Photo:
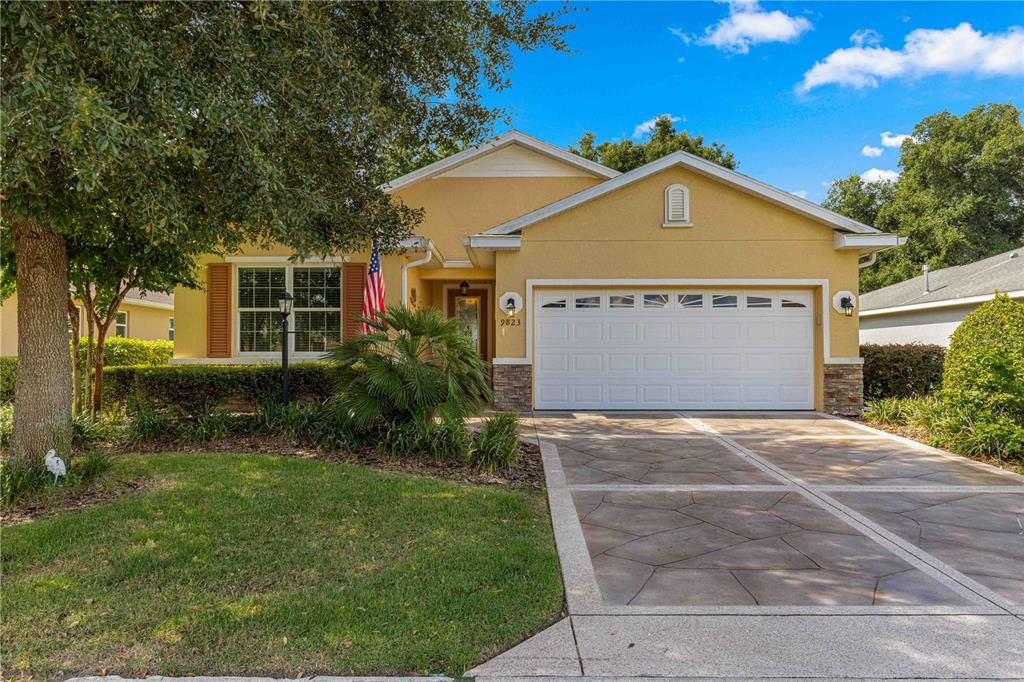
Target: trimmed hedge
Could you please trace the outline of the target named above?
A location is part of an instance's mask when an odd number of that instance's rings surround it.
[[[251,405],[278,398],[281,390],[281,369],[279,365],[169,365],[113,367],[104,372],[104,404],[110,406],[121,403],[133,409],[170,408],[188,414],[202,414],[227,403]],[[336,371],[332,364],[321,362],[291,364],[289,372],[290,394],[294,399],[324,401],[330,396],[334,388]]]
[[[912,344],[888,344],[884,345],[868,344],[860,347],[861,355],[864,359],[864,396],[867,401],[889,398],[906,398],[931,394],[942,386],[945,349],[938,345]]]
[[[112,367],[130,365],[167,365],[173,353],[173,342],[162,340],[151,341],[127,338],[113,337],[105,339],[105,374]],[[0,403],[13,402],[15,394],[15,386],[17,362],[17,356],[2,356],[0,360]],[[87,337],[81,337],[79,353],[83,368],[85,364]]]
[[[14,402],[17,359],[15,356],[4,356],[0,358],[0,403]]]
[[[112,337],[104,340],[105,367],[137,365],[167,365],[173,354],[173,341],[159,340],[148,341],[130,338]],[[86,355],[87,337],[81,337],[80,356],[84,362]]]

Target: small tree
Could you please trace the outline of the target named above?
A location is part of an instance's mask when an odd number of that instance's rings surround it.
[[[625,172],[649,163],[677,151],[683,151],[691,153],[731,169],[735,169],[737,165],[732,153],[726,150],[723,145],[715,141],[705,144],[703,136],[692,136],[685,131],[677,131],[671,118],[667,116],[660,116],[656,121],[653,128],[647,138],[641,142],[636,142],[626,139],[596,143],[596,136],[591,132],[587,132],[581,137],[576,146],[570,146],[569,151],[619,171]]]

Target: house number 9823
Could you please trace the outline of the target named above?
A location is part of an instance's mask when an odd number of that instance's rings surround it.
[[[521,320],[517,318],[504,318],[500,320],[500,326],[505,327],[512,327],[521,325]]]

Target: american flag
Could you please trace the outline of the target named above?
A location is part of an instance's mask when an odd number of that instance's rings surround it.
[[[362,316],[372,320],[378,320],[378,313],[383,313],[385,305],[385,285],[381,270],[381,264],[377,240],[372,239],[372,253],[368,272],[365,283]],[[366,323],[362,323],[361,329],[364,334],[370,333],[371,329]]]

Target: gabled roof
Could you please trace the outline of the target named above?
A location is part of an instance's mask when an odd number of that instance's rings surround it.
[[[678,151],[587,189],[518,217],[488,230],[483,234],[514,234],[520,232],[523,228],[619,189],[641,179],[677,165],[722,181],[737,188],[793,210],[841,231],[862,234],[874,234],[882,231],[824,208],[819,205],[791,194],[687,152]]]
[[[968,264],[935,270],[929,273],[928,291],[926,293],[923,275],[860,295],[860,315],[918,306],[939,307],[974,302],[964,299],[991,298],[995,291],[1024,293],[1024,246],[998,255]]]
[[[513,129],[479,145],[467,149],[385,183],[381,188],[384,192],[390,193],[417,182],[436,176],[508,145],[517,144],[548,157],[576,167],[586,172],[602,178],[612,178],[618,176],[619,172]]]

